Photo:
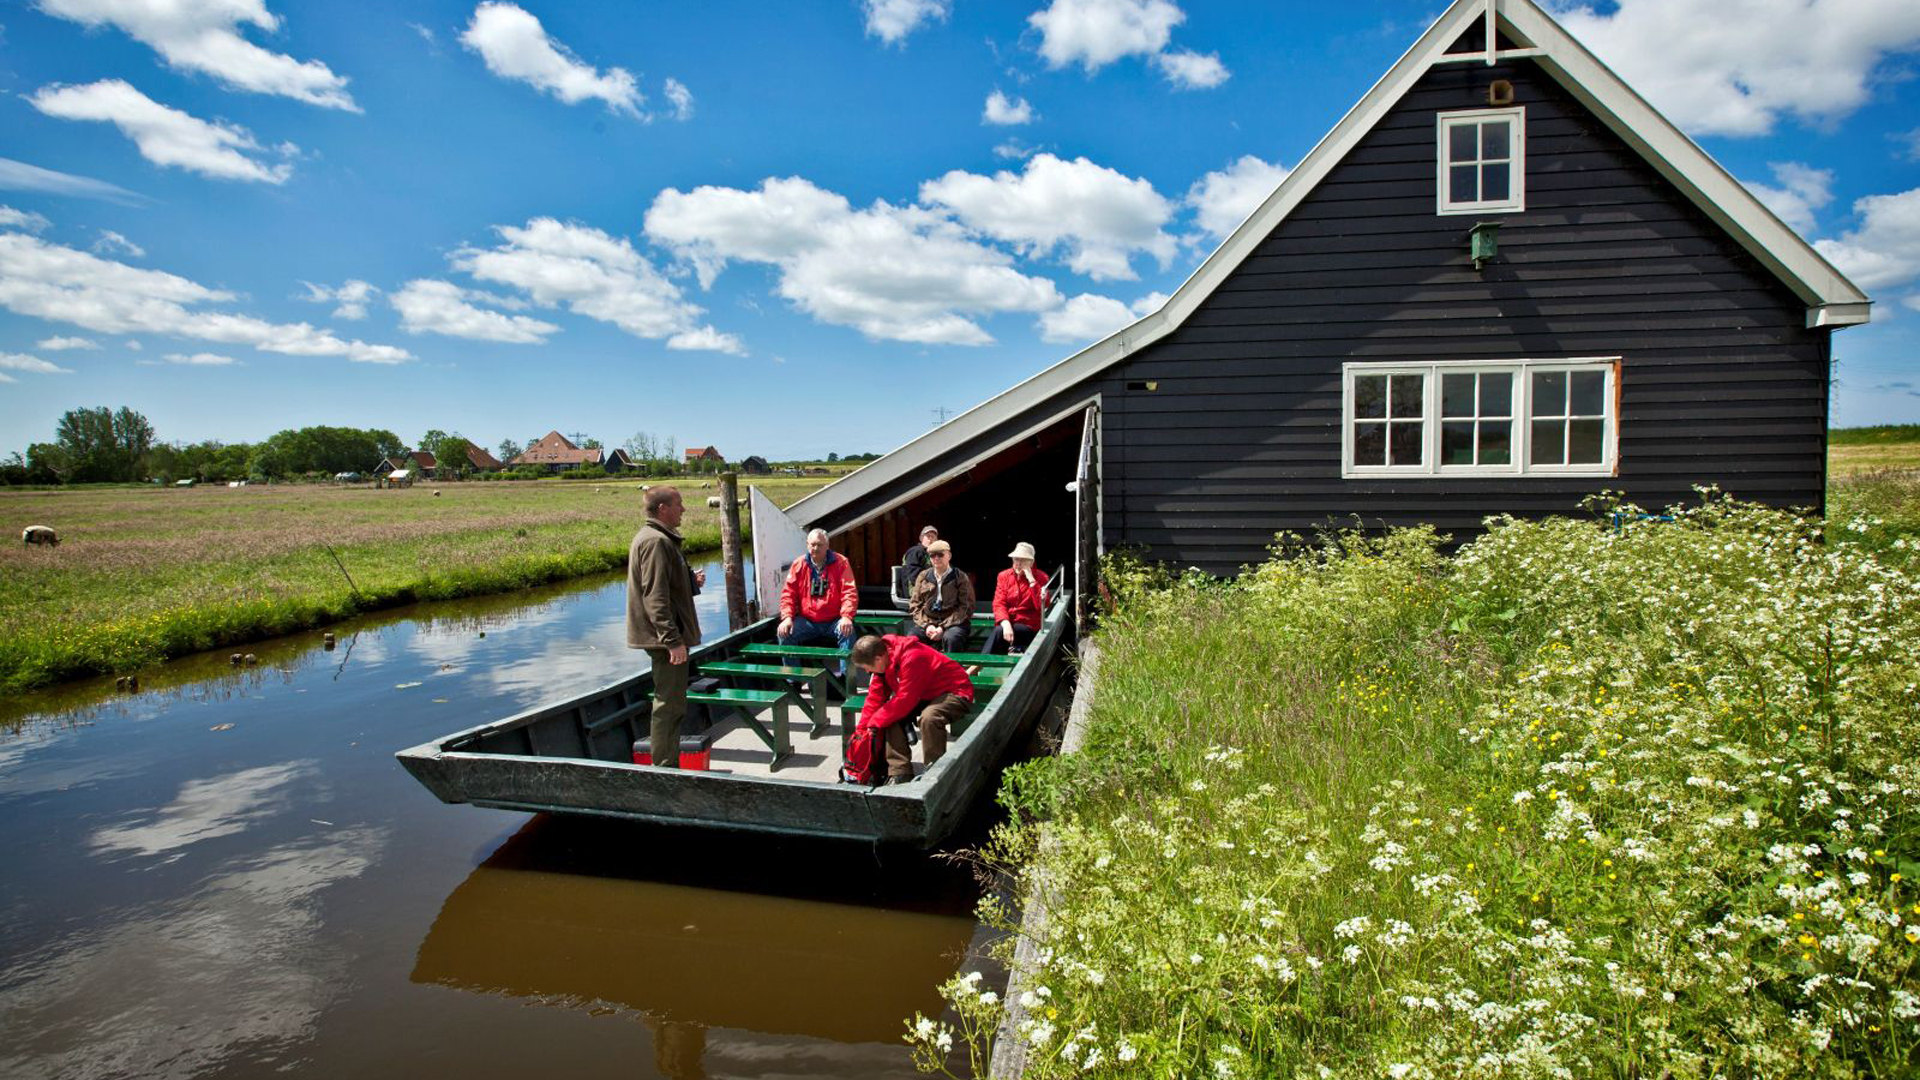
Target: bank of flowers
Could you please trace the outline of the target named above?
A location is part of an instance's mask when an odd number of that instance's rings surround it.
[[[1920,1064],[1920,578],[1908,542],[1866,519],[1832,529],[1709,494],[1665,520],[1505,522],[1449,559],[1429,531],[1404,531],[1269,562],[1232,585],[1192,578],[1124,587],[1122,611],[1107,621],[1086,751],[1016,770],[1002,795],[1016,813],[986,854],[1015,873],[1055,882],[1038,965],[1017,1003],[1030,1076],[1286,1077],[1907,1076]],[[953,1010],[908,1029],[922,1065],[940,1069],[997,1023],[1008,1003],[965,974],[945,987]]]

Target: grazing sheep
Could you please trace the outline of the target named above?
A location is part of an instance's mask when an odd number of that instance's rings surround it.
[[[710,496],[707,500],[707,507],[717,509],[722,506],[722,498],[719,496]]]
[[[55,530],[49,527],[37,525],[24,527],[21,535],[24,543],[28,545],[35,545],[58,546],[59,538]]]

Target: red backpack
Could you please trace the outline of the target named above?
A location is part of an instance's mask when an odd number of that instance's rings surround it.
[[[863,725],[855,728],[847,747],[844,762],[839,772],[841,782],[872,787],[882,784],[888,778],[884,752],[884,739],[881,730],[875,727]]]

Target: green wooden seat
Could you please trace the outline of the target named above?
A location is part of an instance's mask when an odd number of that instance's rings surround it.
[[[776,664],[762,664],[726,661],[699,663],[699,674],[716,674],[783,681],[792,686],[806,688],[808,695],[801,703],[811,722],[809,737],[817,737],[824,732],[828,722],[827,690],[831,673],[825,667]]]
[[[798,700],[795,692],[790,689],[777,691],[736,688],[721,688],[712,691],[688,693],[688,701],[701,703],[738,713],[762,741],[767,744],[774,757],[768,771],[776,771],[783,760],[792,754],[789,726],[789,710]],[[774,715],[771,729],[752,714],[753,709],[771,707]]]
[[[949,658],[965,666],[999,667],[1012,668],[1021,657],[986,653],[956,652],[947,654]]]

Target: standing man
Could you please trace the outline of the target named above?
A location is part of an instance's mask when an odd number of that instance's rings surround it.
[[[831,642],[844,651],[849,649],[853,640],[854,620],[858,604],[858,589],[846,558],[830,550],[827,532],[815,528],[807,536],[807,553],[796,560],[789,569],[780,597],[781,620],[777,628],[779,643],[783,645],[803,645]]]
[[[881,729],[888,771],[888,784],[905,784],[914,778],[912,758],[904,723],[917,723],[925,762],[929,768],[944,755],[951,725],[965,716],[975,697],[971,682],[964,668],[917,637],[889,635],[862,637],[850,653],[853,662],[873,676],[857,726]]]
[[[682,551],[682,538],[677,529],[685,513],[681,494],[671,485],[648,489],[643,500],[647,519],[631,542],[628,567],[627,638],[628,648],[645,649],[651,662],[654,684],[654,698],[651,710],[650,742],[653,765],[666,768],[679,768],[680,725],[687,708],[689,647],[700,643],[700,629],[692,595],[705,583],[705,572],[692,570]]]

